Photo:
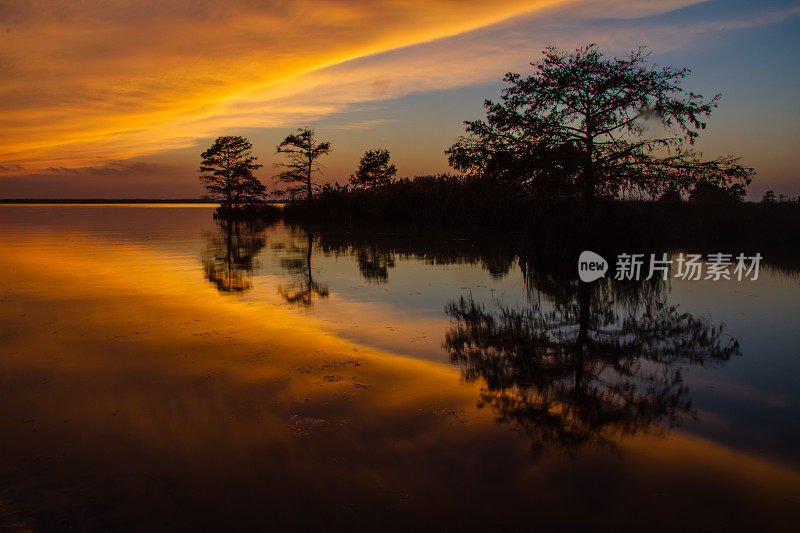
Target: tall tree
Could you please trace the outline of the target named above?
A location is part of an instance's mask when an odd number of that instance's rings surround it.
[[[256,163],[257,158],[251,154],[252,146],[248,139],[238,136],[223,136],[216,139],[212,146],[201,154],[202,160],[199,170],[200,178],[204,183],[212,198],[221,203],[223,207],[237,209],[241,206],[260,202],[267,190],[253,172],[263,165]]]
[[[317,142],[315,138],[315,132],[309,128],[298,129],[296,133],[288,135],[277,147],[276,153],[286,155],[286,162],[276,164],[284,169],[276,178],[290,185],[287,190],[293,198],[304,191],[308,200],[313,197],[312,185],[312,174],[321,170],[317,160],[331,151],[331,145],[328,141]]]
[[[390,152],[385,149],[372,149],[366,151],[360,161],[357,169],[350,179],[351,184],[357,186],[374,188],[380,186],[388,184],[397,173],[396,166],[390,162]]]
[[[547,47],[542,60],[530,64],[536,69],[532,76],[508,73],[503,80],[508,84],[498,102],[485,101],[486,119],[466,123],[467,136],[462,136],[446,151],[451,165],[457,170],[534,188],[540,182],[558,182],[574,187],[590,206],[598,195],[616,196],[625,193],[648,194],[655,198],[670,188],[688,193],[699,181],[727,187],[734,182],[750,183],[754,170],[738,165],[738,159],[728,156],[705,161],[692,147],[711,112],[717,107],[719,95],[707,100],[701,95],[682,90],[682,81],[691,72],[685,68],[658,67],[647,64],[647,55],[642,48],[622,58],[608,58],[593,44],[568,53]]]

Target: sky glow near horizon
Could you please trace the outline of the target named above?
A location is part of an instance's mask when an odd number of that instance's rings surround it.
[[[800,165],[795,154],[800,128],[800,61],[800,1],[599,0],[479,1],[319,1],[257,2],[248,0],[108,1],[77,0],[67,4],[53,1],[0,2],[0,197],[196,197],[204,192],[195,176],[200,154],[218,135],[244,135],[252,141],[263,167],[259,176],[271,187],[275,145],[297,126],[311,126],[334,146],[319,182],[345,182],[366,148],[389,148],[402,177],[448,170],[443,150],[463,131],[463,121],[482,117],[482,99],[498,97],[505,71],[527,72],[545,45],[569,49],[594,41],[611,56],[646,44],[654,63],[693,68],[684,86],[709,97],[720,91],[722,100],[697,148],[708,155],[735,154],[758,172],[750,197],[757,198],[766,188],[792,195],[800,194]]]

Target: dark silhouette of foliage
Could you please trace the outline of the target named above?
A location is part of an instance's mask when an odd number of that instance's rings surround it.
[[[241,207],[261,203],[266,191],[265,187],[253,173],[263,165],[256,163],[257,158],[251,154],[252,146],[247,139],[237,136],[224,136],[217,138],[211,147],[202,153],[202,161],[199,169],[200,177],[213,200],[220,202],[223,208],[230,210],[237,210]]]
[[[396,166],[390,162],[390,151],[383,149],[372,149],[366,151],[360,161],[357,169],[350,179],[351,184],[358,187],[368,187],[373,188],[383,186],[389,184],[397,172]]]
[[[766,203],[772,203],[776,202],[776,196],[774,191],[772,190],[768,190],[763,194],[761,202]]]
[[[736,183],[726,188],[730,198],[736,202],[744,202],[747,194],[747,190],[745,186],[740,183]]]
[[[693,188],[689,196],[689,201],[705,205],[722,204],[740,202],[744,201],[746,190],[741,184],[735,184],[729,187],[721,186],[706,182],[699,182]]]
[[[202,261],[205,278],[216,286],[219,291],[225,293],[239,293],[248,291],[251,286],[250,278],[256,265],[255,258],[267,243],[265,234],[266,224],[258,220],[244,220],[220,218],[216,222],[218,229],[217,233],[208,235],[206,249]]]
[[[275,165],[284,169],[277,177],[278,180],[288,184],[287,192],[292,199],[304,193],[309,201],[313,196],[312,181],[313,173],[320,171],[319,159],[330,152],[332,148],[330,142],[317,142],[314,131],[308,128],[303,128],[294,133],[289,135],[277,146],[276,153],[284,155],[286,162]]]
[[[731,196],[731,188],[723,191],[712,201],[699,200],[697,194],[693,201],[597,200],[593,217],[575,216],[585,209],[580,199],[559,201],[521,195],[497,182],[452,175],[401,178],[380,189],[355,189],[333,186],[323,186],[313,200],[288,204],[282,209],[285,222],[321,230],[331,226],[340,231],[361,231],[369,228],[384,233],[411,231],[417,240],[430,233],[449,232],[471,235],[494,231],[499,235],[516,235],[532,241],[569,243],[586,236],[587,231],[605,242],[630,244],[629,250],[652,251],[654,246],[661,249],[691,249],[698,252],[711,253],[726,249],[762,253],[773,257],[789,255],[786,243],[800,241],[800,201],[765,203],[741,202]]]
[[[683,200],[683,196],[677,188],[673,186],[667,188],[661,195],[658,200],[659,202],[667,204],[680,204]]]
[[[418,176],[412,179],[402,178],[378,188],[353,188],[335,185],[324,185],[312,200],[285,206],[284,214],[287,220],[309,219],[333,222],[379,222],[389,224],[423,223],[428,222],[442,224],[513,224],[530,211],[530,207],[516,194],[506,188],[493,183],[486,183],[459,176],[443,174],[434,176]],[[488,210],[493,210],[490,217]]]
[[[717,106],[719,95],[707,101],[701,95],[682,90],[682,81],[691,71],[666,67],[658,68],[647,64],[645,50],[639,49],[622,58],[606,58],[594,44],[568,54],[548,47],[541,61],[532,64],[536,72],[527,78],[512,72],[503,79],[508,84],[498,102],[485,101],[487,119],[466,123],[467,134],[446,151],[451,166],[457,170],[534,191],[543,183],[574,194],[579,192],[590,206],[597,196],[615,197],[625,194],[646,194],[655,199],[670,187],[687,193],[700,181],[724,187],[736,182],[749,184],[754,170],[741,166],[733,156],[704,161],[691,147],[705,125],[705,120]],[[660,126],[661,135],[648,135]]]

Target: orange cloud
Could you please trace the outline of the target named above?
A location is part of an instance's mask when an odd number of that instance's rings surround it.
[[[162,2],[121,0],[114,2],[44,2],[5,7],[6,32],[1,33],[0,60],[6,74],[0,93],[3,114],[0,123],[0,161],[33,167],[84,165],[111,158],[117,159],[184,146],[199,134],[209,133],[201,124],[211,117],[224,117],[215,127],[241,124],[234,110],[244,97],[273,92],[292,93],[292,81],[303,74],[352,59],[485,26],[553,2],[549,0],[502,0],[490,3],[468,0],[346,2],[342,0],[279,2],[263,6],[249,1]],[[329,111],[324,99],[316,109],[279,109],[280,114]],[[247,122],[275,123],[269,116]]]
[[[558,0],[499,0],[495,2],[444,0],[417,2],[408,0],[347,2],[343,0],[280,2],[264,5],[244,0],[169,1],[116,1],[97,5],[94,1],[42,2],[0,8],[8,30],[0,29],[0,62],[3,82],[0,86],[0,176],[40,173],[50,167],[85,167],[193,146],[199,138],[239,132],[245,128],[292,126],[351,109],[353,104],[397,97],[414,92],[448,89],[496,79],[506,70],[523,69],[541,45],[592,40],[625,50],[647,42],[661,51],[679,46],[692,36],[739,25],[767,24],[787,13],[767,13],[767,20],[697,22],[692,28],[665,26],[621,29],[620,24],[590,24],[593,17],[635,18],[666,12],[698,1],[605,0],[598,2]],[[368,118],[339,128],[366,129],[381,124],[383,119]]]

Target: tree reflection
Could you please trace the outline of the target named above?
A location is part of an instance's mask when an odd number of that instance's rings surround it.
[[[205,278],[216,286],[219,291],[225,293],[241,293],[250,289],[252,272],[257,265],[255,259],[266,243],[265,231],[266,223],[256,220],[241,220],[220,218],[216,220],[217,232],[206,236],[207,244],[202,260]]]
[[[312,254],[314,242],[314,235],[310,232],[305,232],[305,246],[298,246],[294,238],[289,246],[289,257],[281,258],[281,266],[286,270],[295,275],[296,279],[292,284],[279,286],[278,291],[287,303],[302,306],[307,308],[312,306],[315,298],[326,298],[329,294],[328,288],[314,280],[312,266]]]
[[[714,326],[667,303],[665,282],[621,283],[602,279],[591,284],[559,279],[560,269],[535,276],[530,268],[523,268],[535,303],[524,309],[502,307],[490,312],[482,305],[464,297],[448,306],[446,312],[455,321],[443,342],[453,362],[460,365],[467,382],[483,382],[478,406],[492,408],[500,422],[514,423],[531,438],[534,453],[541,453],[547,446],[556,446],[573,453],[586,446],[611,445],[618,437],[671,426],[694,414],[681,371],[687,366],[725,361],[740,353],[737,341],[723,337],[723,326]]]
[[[377,246],[361,246],[356,249],[356,256],[360,273],[368,282],[372,282],[380,284],[388,282],[388,269],[395,266],[394,253],[381,251]]]
[[[516,253],[507,236],[491,233],[474,235],[470,238],[464,238],[463,233],[442,231],[420,232],[403,232],[395,230],[378,232],[360,231],[322,231],[317,234],[319,250],[326,254],[355,259],[360,273],[367,282],[381,284],[388,282],[390,270],[396,266],[398,258],[403,259],[413,258],[431,265],[449,265],[474,264],[482,266],[496,279],[502,278],[512,270]]]

